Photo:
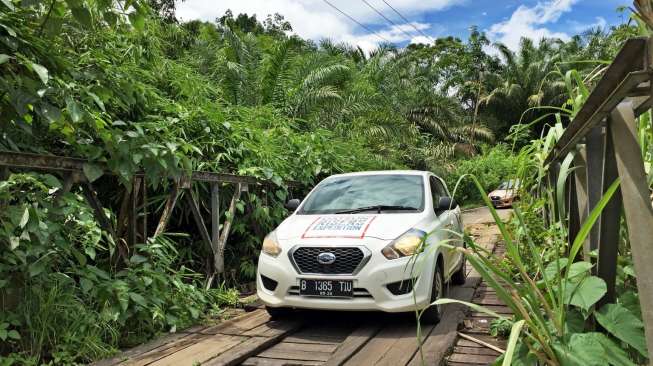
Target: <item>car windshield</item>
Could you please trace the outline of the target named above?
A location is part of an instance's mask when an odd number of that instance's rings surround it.
[[[501,183],[499,187],[497,188],[500,190],[514,189],[518,189],[519,187],[519,181],[517,180],[512,180],[505,182]]]
[[[312,214],[355,213],[369,211],[400,213],[412,213],[422,211],[424,207],[424,196],[423,179],[421,175],[384,174],[386,175],[368,175],[346,176],[328,178],[318,185],[304,203],[298,214]]]

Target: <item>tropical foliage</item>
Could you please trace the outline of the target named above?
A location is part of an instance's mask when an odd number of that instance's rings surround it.
[[[228,12],[215,22],[176,22],[173,1],[0,0],[0,150],[61,155],[87,159],[84,176],[94,184],[112,222],[118,221],[119,197],[130,189],[135,172],[146,172],[148,212],[160,212],[171,181],[192,169],[254,176],[272,182],[245,193],[238,204],[226,260],[230,274],[223,287],[204,289],[210,251],[203,245],[186,209],[180,208],[168,227],[170,232],[131,246],[101,230],[78,186],[65,193],[62,176],[5,170],[0,188],[0,347],[3,364],[66,364],[91,361],[162,332],[178,330],[235,301],[235,292],[225,288],[253,278],[261,238],[287,214],[282,203],[331,173],[361,170],[407,168],[437,171],[453,183],[461,174],[477,173],[488,189],[515,172],[511,150],[526,145],[556,118],[543,105],[560,105],[568,99],[565,77],[572,68],[580,75],[599,75],[601,70],[584,59],[610,60],[623,40],[636,33],[628,24],[611,30],[599,30],[575,37],[571,41],[545,40],[538,45],[525,40],[518,51],[492,44],[483,33],[473,28],[468,39],[442,38],[429,45],[411,45],[402,49],[388,44],[368,53],[350,45],[306,40],[290,35],[291,25],[278,13],[260,22],[253,16]],[[482,198],[470,185],[459,186],[464,203]],[[210,188],[198,184],[195,194],[206,199]],[[287,181],[299,182],[300,187],[288,190]],[[111,174],[104,174],[98,163],[107,164]],[[210,210],[202,204],[202,215]]]

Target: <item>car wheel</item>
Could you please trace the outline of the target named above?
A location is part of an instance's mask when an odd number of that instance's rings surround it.
[[[452,274],[451,279],[451,283],[454,285],[461,285],[465,284],[466,278],[466,258],[463,254],[462,259],[462,263],[460,267],[456,272]]]
[[[431,293],[431,303],[438,299],[443,297],[444,289],[444,278],[442,269],[440,265],[438,265],[435,271]],[[421,317],[421,321],[427,324],[435,324],[439,322],[441,317],[442,305],[431,305],[426,309],[424,310]]]
[[[291,310],[287,308],[283,308],[279,307],[280,308],[271,307],[267,307],[266,305],[266,310],[272,320],[276,320],[289,316]]]

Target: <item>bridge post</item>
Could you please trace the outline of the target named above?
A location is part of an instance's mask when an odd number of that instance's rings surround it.
[[[614,145],[618,172],[621,179],[621,190],[623,199],[624,213],[628,227],[628,233],[637,280],[637,284],[644,323],[648,349],[653,351],[653,268],[651,264],[653,260],[653,207],[651,203],[649,188],[637,132],[635,116],[632,103],[621,103],[612,111],[611,136]]]
[[[586,166],[587,188],[587,211],[586,216],[594,209],[602,197],[604,182],[603,178],[604,174],[604,161],[605,139],[604,128],[603,123],[591,129],[586,137],[586,154],[585,158]],[[600,241],[600,218],[592,228],[589,235],[588,243],[588,251],[591,252],[598,249]],[[592,269],[595,273],[596,268]]]

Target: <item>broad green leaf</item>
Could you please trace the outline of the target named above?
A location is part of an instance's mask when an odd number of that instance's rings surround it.
[[[9,338],[16,340],[20,340],[21,338],[20,334],[15,330],[11,330],[7,333]]]
[[[644,330],[644,325],[642,321],[625,307],[619,304],[607,304],[594,314],[599,324],[614,336],[624,342],[636,349],[643,357],[648,357],[645,335]]]
[[[143,256],[138,254],[134,254],[130,259],[130,262],[134,264],[139,264],[147,261],[147,258]]]
[[[145,17],[142,13],[138,12],[133,12],[128,15],[130,22],[134,27],[136,30],[141,31],[144,29],[145,23]]]
[[[0,54],[0,65],[6,62],[10,59],[10,56],[9,56],[5,54]]]
[[[34,277],[39,275],[40,274],[45,270],[45,266],[43,262],[44,261],[39,260],[29,265],[28,270],[30,277]]]
[[[47,84],[49,80],[49,73],[47,69],[41,65],[36,63],[31,63],[30,65],[33,71],[36,72],[43,84]]]
[[[90,11],[83,6],[75,6],[70,9],[75,19],[86,28],[92,28],[92,20]]]
[[[565,303],[579,307],[586,311],[603,297],[603,296],[607,291],[607,287],[605,281],[595,276],[590,276],[577,283],[575,283],[568,281],[565,288]]]
[[[0,328],[0,339],[5,342],[8,336],[8,331],[6,329],[2,328]]]
[[[89,182],[92,182],[96,180],[104,174],[103,170],[97,165],[92,163],[85,163],[83,166],[83,170],[85,175]]]
[[[579,276],[583,274],[587,274],[591,269],[593,266],[591,263],[583,261],[579,261],[581,262],[576,262],[571,265],[569,269],[569,272],[568,279],[572,279]]]
[[[21,229],[25,227],[27,224],[29,220],[29,209],[30,208],[26,207],[22,215],[19,225]]]
[[[595,366],[606,365],[606,362],[612,365],[618,366],[635,365],[628,358],[627,354],[607,338],[604,334],[598,333],[577,333],[571,335],[568,346],[572,354],[578,359],[582,360],[584,365]]]
[[[77,123],[82,119],[83,112],[79,104],[71,98],[66,98],[66,101],[67,111],[71,118],[72,122]]]
[[[80,281],[80,285],[82,289],[85,293],[89,292],[93,287],[93,282],[86,278],[81,278]]]
[[[550,262],[545,269],[544,274],[548,280],[553,280],[559,277],[560,273],[558,273],[558,270],[562,271],[566,266],[568,262],[568,258],[560,258],[560,259]]]
[[[147,305],[147,303],[144,297],[141,295],[137,293],[131,292],[129,292],[129,297],[136,303],[144,307],[148,306]]]
[[[10,239],[10,249],[13,250],[17,248],[20,244],[20,238],[15,236],[11,236]]]

